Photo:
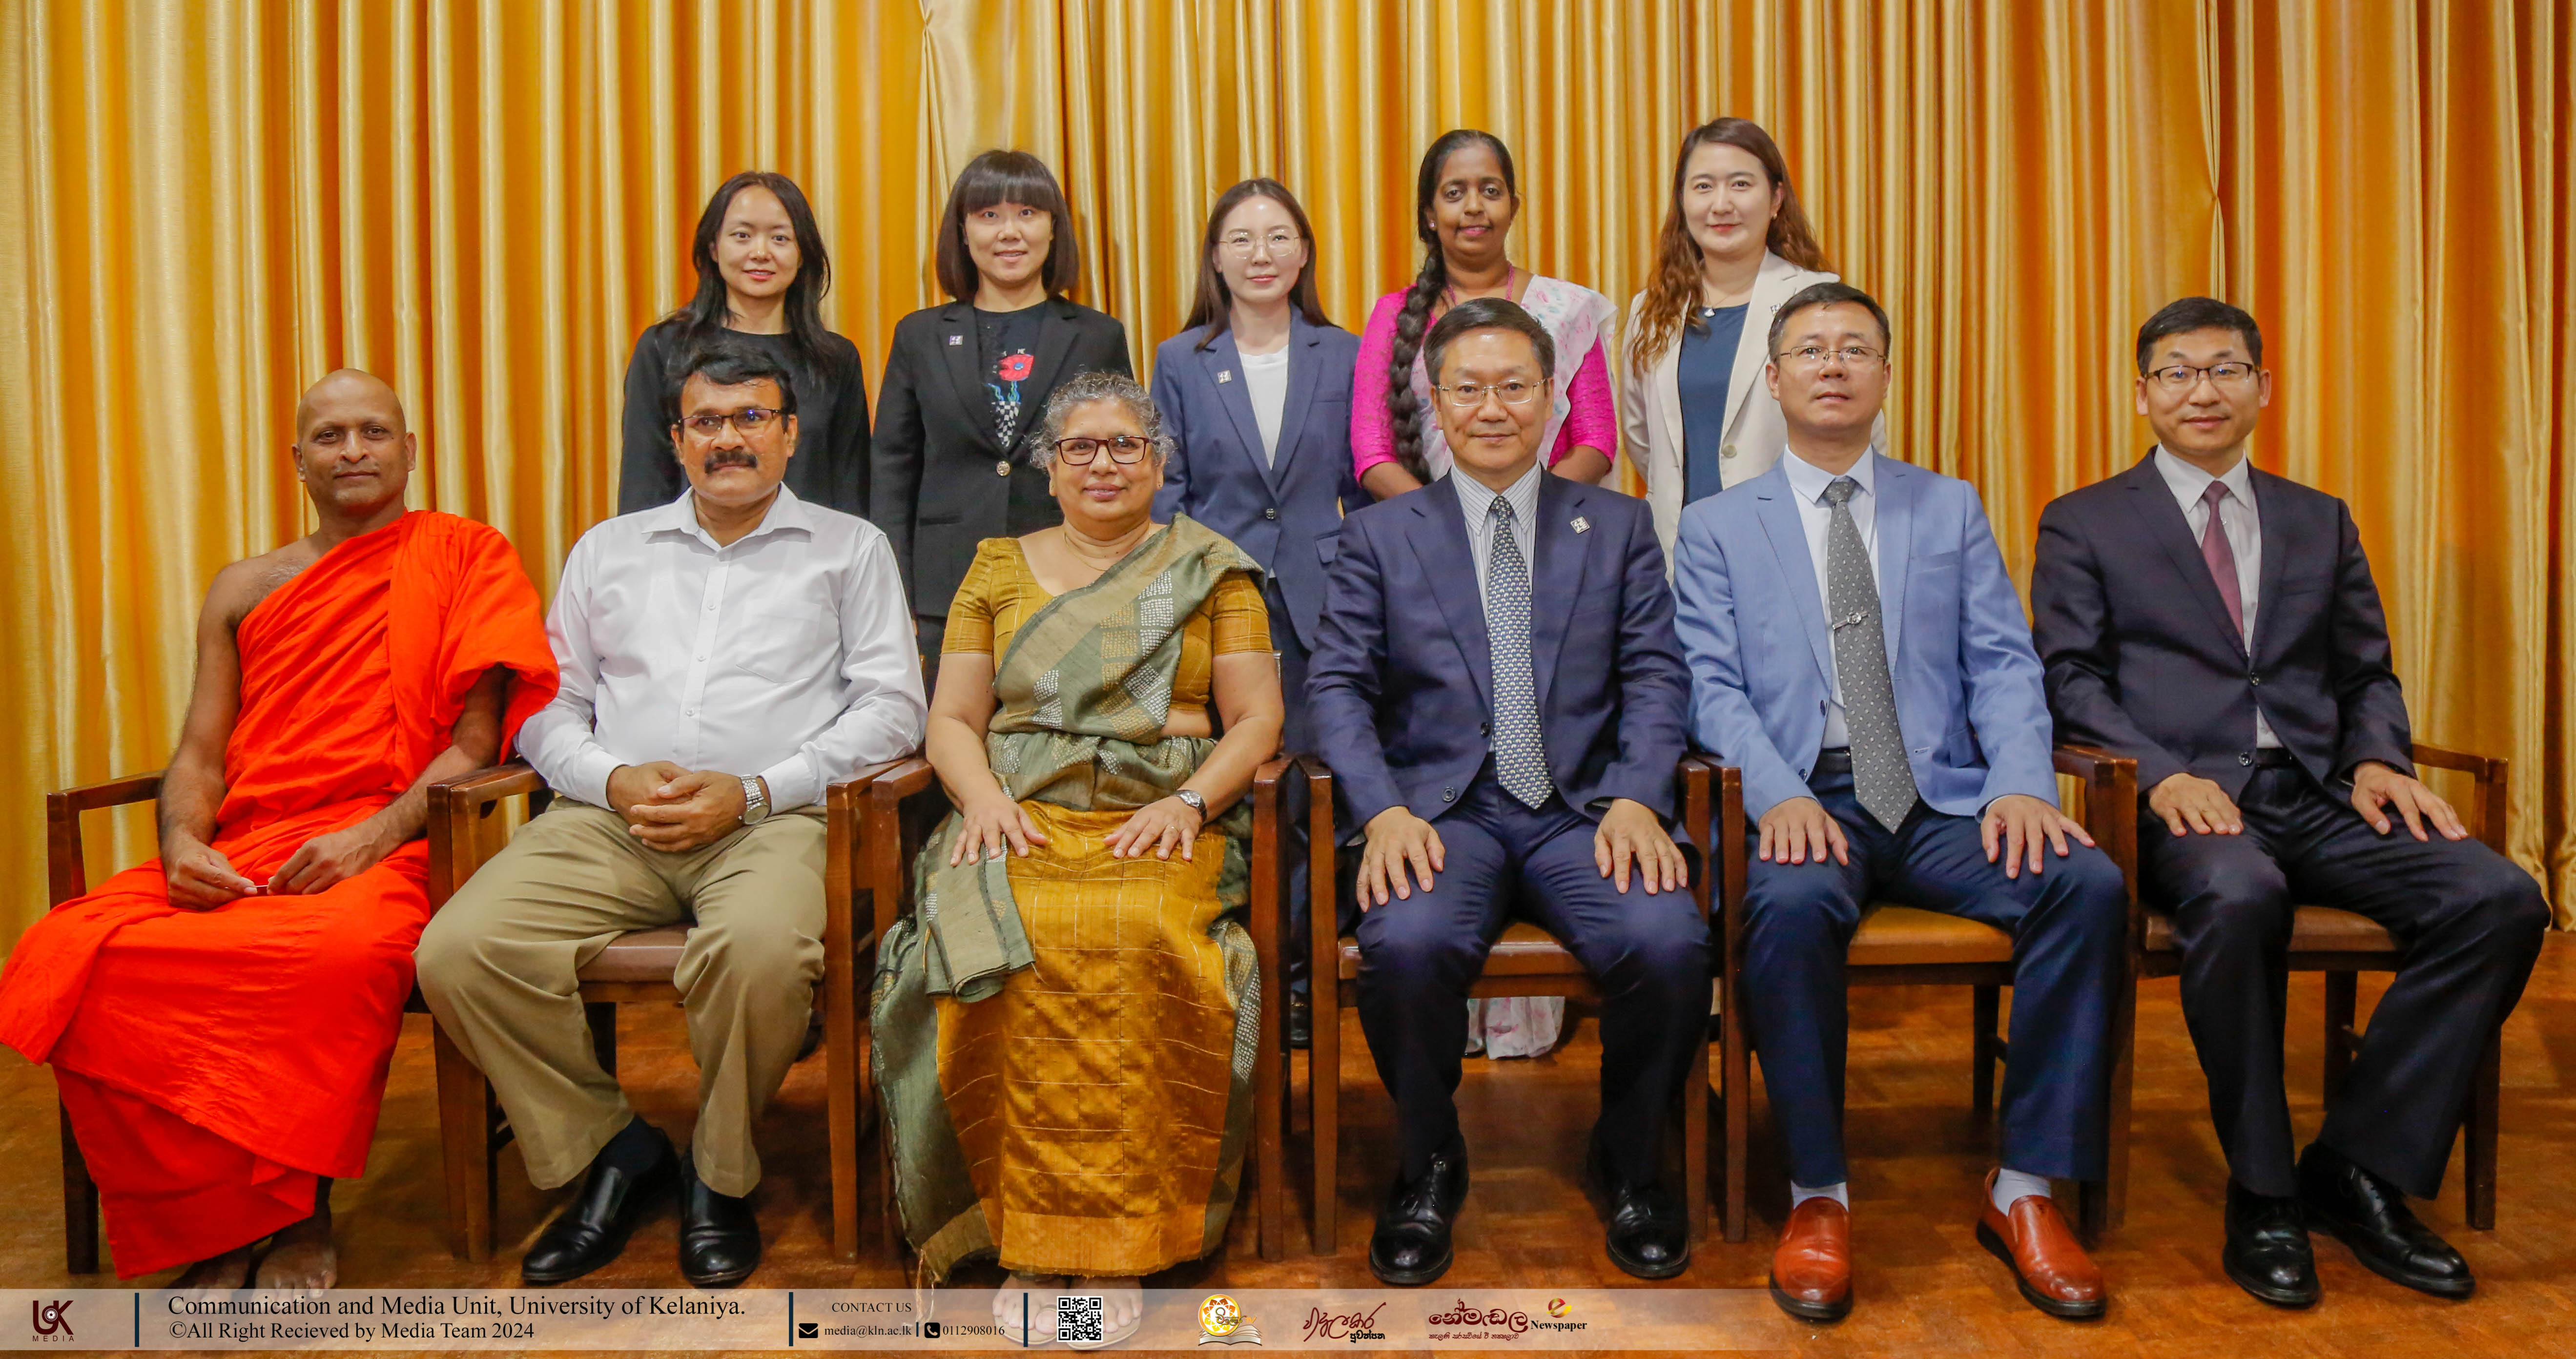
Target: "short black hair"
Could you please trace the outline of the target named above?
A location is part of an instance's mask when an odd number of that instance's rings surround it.
[[[701,376],[716,386],[734,386],[766,379],[773,382],[779,390],[779,413],[793,416],[797,410],[794,382],[788,366],[780,359],[729,333],[720,333],[690,348],[683,362],[670,369],[666,375],[663,403],[667,424],[677,425],[681,418],[680,404],[685,386],[691,377]]]
[[[1069,202],[1046,162],[1031,153],[1013,149],[986,150],[968,162],[955,181],[940,220],[934,252],[934,273],[943,290],[958,301],[972,301],[980,288],[980,274],[967,245],[963,223],[969,215],[1008,201],[1048,212],[1052,222],[1051,241],[1039,277],[1049,297],[1064,297],[1078,285],[1080,257]]]
[[[1544,379],[1552,380],[1555,369],[1555,346],[1553,337],[1546,327],[1518,304],[1502,297],[1479,297],[1466,300],[1449,310],[1433,325],[1423,341],[1424,370],[1434,384],[1438,384],[1446,349],[1461,336],[1478,330],[1501,329],[1520,333],[1531,341]]]
[[[2205,329],[2231,330],[2241,335],[2253,364],[2259,369],[2263,358],[2263,343],[2259,327],[2250,313],[2231,304],[2204,296],[2191,296],[2171,302],[2151,316],[2138,330],[2135,360],[2141,377],[2149,371],[2155,342],[2169,336]]]
[[[1780,354],[1780,347],[1792,317],[1801,311],[1823,306],[1850,303],[1863,306],[1881,328],[1883,344],[1892,352],[1892,326],[1883,307],[1865,291],[1841,281],[1827,281],[1811,285],[1795,294],[1780,306],[1773,318],[1766,340],[1766,351],[1775,362]]]

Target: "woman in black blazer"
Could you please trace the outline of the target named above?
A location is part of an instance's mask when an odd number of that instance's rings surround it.
[[[1078,276],[1070,210],[1052,172],[1033,154],[1001,150],[980,154],[964,168],[952,189],[938,234],[935,272],[953,301],[903,317],[894,330],[878,411],[869,517],[891,538],[931,672],[935,674],[946,614],[983,538],[1023,535],[1061,522],[1061,509],[1021,448],[1058,384],[1086,371],[1132,372],[1122,324],[1114,318],[1064,298]]]
[[[830,258],[808,201],[797,185],[784,175],[753,171],[734,175],[714,192],[702,213],[691,248],[699,286],[691,302],[641,333],[626,373],[618,513],[632,513],[670,503],[687,484],[673,447],[673,418],[666,409],[666,374],[685,365],[696,346],[723,333],[786,363],[795,385],[799,438],[785,481],[798,498],[851,514],[866,514],[871,453],[867,395],[858,352],[848,339],[823,327],[818,304],[830,287]]]

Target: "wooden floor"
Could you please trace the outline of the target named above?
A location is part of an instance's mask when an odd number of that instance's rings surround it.
[[[2381,1281],[2320,1235],[2321,1306],[2299,1314],[2258,1305],[2225,1280],[2217,1261],[2225,1173],[2171,979],[2147,983],[2140,1004],[2133,1175],[2128,1222],[2097,1251],[2115,1292],[2108,1319],[2088,1326],[2049,1320],[2021,1302],[2005,1269],[1974,1244],[1972,1210],[1987,1158],[1967,1115],[1968,992],[1950,987],[1855,992],[1848,1118],[1855,1204],[1856,1312],[1833,1328],[1781,1328],[1780,1344],[1813,1353],[2041,1353],[2196,1355],[2532,1355],[2576,1353],[2576,1220],[2566,1205],[2576,1178],[2576,938],[2554,934],[2505,1039],[2499,1228],[2483,1234],[2464,1227],[2456,1176],[2422,1215],[2466,1253],[2482,1284],[2475,1300],[2447,1304]],[[1597,1214],[1576,1173],[1594,1105],[1597,1031],[1587,1020],[1560,1051],[1539,1061],[1470,1062],[1460,1101],[1472,1149],[1474,1190],[1458,1226],[1458,1262],[1438,1289],[1640,1286],[1606,1262]],[[444,1242],[428,1021],[407,1019],[367,1177],[338,1189],[343,1283],[352,1286],[515,1286],[517,1252],[563,1196],[529,1189],[513,1151],[503,1157],[502,1254],[483,1267],[452,1259]],[[1364,1240],[1390,1164],[1390,1107],[1378,1088],[1355,1017],[1345,1016],[1344,1248],[1330,1260],[1309,1255],[1302,1207],[1295,1207],[1286,1261],[1260,1262],[1242,1212],[1225,1255],[1155,1277],[1154,1287],[1370,1287]],[[879,1287],[905,1283],[905,1267],[881,1254],[852,1269],[831,1261],[823,1137],[823,1063],[796,1068],[764,1126],[762,1216],[771,1244],[756,1284],[777,1287]],[[113,1284],[107,1276],[75,1280],[61,1268],[56,1118],[50,1076],[0,1052],[0,1281],[14,1289]],[[679,1134],[689,1125],[695,1082],[676,1008],[628,1007],[620,1039],[626,1080],[645,1116]],[[1712,1239],[1674,1287],[1761,1288],[1784,1203],[1784,1175],[1757,1100],[1752,1240],[1736,1246]],[[2313,975],[2292,980],[2292,1111],[2304,1133],[2317,1125],[2321,984]],[[675,1222],[668,1211],[638,1234],[621,1263],[589,1281],[608,1288],[676,1285]],[[1303,1176],[1292,1172],[1291,1205],[1303,1204]]]

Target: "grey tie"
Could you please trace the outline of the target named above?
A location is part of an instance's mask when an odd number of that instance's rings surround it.
[[[1879,597],[1869,557],[1848,504],[1859,484],[1848,476],[1831,481],[1824,496],[1833,508],[1827,536],[1826,570],[1836,672],[1841,684],[1857,802],[1890,831],[1899,829],[1918,797],[1894,704]]]
[[[1514,513],[1508,499],[1496,494],[1489,506],[1489,557],[1486,607],[1494,696],[1494,724],[1492,743],[1497,779],[1505,790],[1534,811],[1546,804],[1554,789],[1547,769],[1535,700],[1531,642],[1529,573],[1512,529]]]

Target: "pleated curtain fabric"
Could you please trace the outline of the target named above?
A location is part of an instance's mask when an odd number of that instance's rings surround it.
[[[19,727],[0,752],[0,941],[44,909],[41,793],[165,762],[194,669],[188,629],[214,569],[305,529],[286,453],[296,392],[331,366],[364,366],[395,383],[423,445],[413,501],[499,525],[546,589],[574,538],[613,507],[620,375],[635,334],[689,293],[688,235],[708,191],[740,168],[780,169],[808,189],[835,257],[827,319],[860,346],[874,392],[893,320],[934,299],[931,232],[952,175],[980,148],[1016,144],[1049,158],[1076,204],[1087,301],[1125,319],[1140,372],[1189,304],[1206,204],[1247,174],[1282,177],[1311,211],[1324,304],[1346,326],[1417,269],[1412,180],[1420,148],[1448,126],[1486,127],[1515,150],[1523,195],[1513,258],[1626,303],[1645,277],[1680,133],[1720,113],[1756,118],[1780,140],[1834,269],[1886,302],[1897,323],[1890,453],[1977,483],[2012,568],[2026,577],[2036,513],[2049,498],[2130,464],[2152,441],[2131,400],[2133,329],[2163,301],[2207,291],[2260,316],[2279,389],[2255,449],[2259,464],[2350,498],[2380,579],[2419,736],[2514,759],[2512,850],[2576,905],[2576,481],[2567,464],[2576,415],[2576,160],[2576,0],[2428,0],[2409,6],[2059,0],[1393,0],[1364,6],[1273,0],[199,0],[0,0],[0,469],[15,507],[0,564],[0,696]],[[153,852],[147,814],[92,837],[95,873]]]

